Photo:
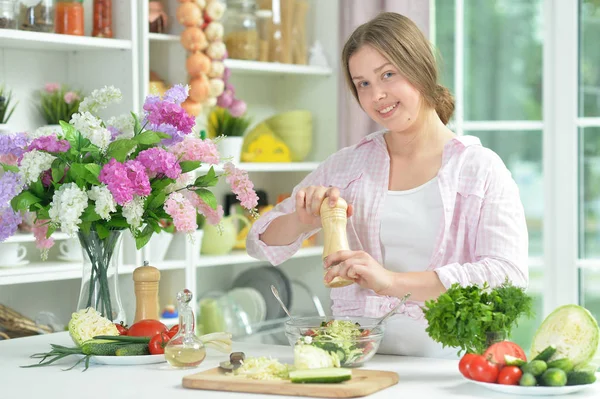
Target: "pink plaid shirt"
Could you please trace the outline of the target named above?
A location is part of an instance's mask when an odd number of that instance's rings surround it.
[[[492,151],[482,146],[480,140],[473,136],[459,136],[449,141],[444,147],[442,165],[437,175],[444,211],[444,219],[436,238],[436,243],[428,265],[423,265],[423,270],[435,270],[446,289],[456,282],[463,285],[488,283],[492,287],[503,283],[507,277],[514,285],[528,287],[528,235],[523,208],[517,186],[501,159]],[[354,205],[354,215],[348,219],[347,234],[351,250],[364,250],[380,263],[384,264],[380,237],[380,218],[388,188],[390,160],[383,135],[383,130],[366,137],[356,145],[342,149],[329,157],[295,187],[293,194],[255,222],[247,237],[247,251],[253,257],[278,265],[288,259],[301,247],[302,241],[318,231],[314,230],[299,237],[295,242],[285,246],[269,246],[259,240],[259,235],[264,232],[272,220],[295,209],[294,197],[297,190],[311,185],[334,186],[340,189],[341,197]],[[381,296],[354,283],[350,286],[331,290],[333,315],[380,317],[397,304],[398,298]],[[423,321],[422,302],[409,301],[398,312]]]

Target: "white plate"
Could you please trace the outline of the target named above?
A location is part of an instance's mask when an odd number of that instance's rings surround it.
[[[24,260],[11,264],[0,264],[0,268],[4,268],[19,267],[29,264],[31,262],[28,260]]]
[[[531,387],[515,385],[505,385],[493,383],[487,383],[471,380],[464,377],[463,378],[470,382],[494,391],[515,395],[546,396],[564,395],[580,391],[594,385],[595,384],[569,386],[555,387],[535,386]]]
[[[158,355],[152,355],[130,356],[90,356],[90,363],[93,363],[107,365],[141,365],[161,363],[166,362],[164,354]],[[83,357],[83,355],[79,355],[77,356]]]
[[[83,262],[83,259],[81,258],[75,258],[69,257],[62,255],[57,255],[57,259],[68,262]]]

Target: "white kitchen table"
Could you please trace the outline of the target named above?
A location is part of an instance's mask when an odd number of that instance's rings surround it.
[[[76,357],[63,359],[55,365],[36,368],[22,368],[18,366],[33,364],[39,360],[29,358],[30,354],[49,351],[51,343],[73,347],[71,339],[66,332],[52,334],[0,341],[0,399],[59,399],[82,398],[88,399],[153,398],[183,399],[188,398],[217,399],[249,397],[290,398],[286,396],[263,395],[186,389],[182,387],[182,377],[218,366],[219,361],[228,359],[227,355],[209,349],[206,359],[197,369],[173,370],[167,363],[131,366],[114,366],[91,364],[85,373],[81,364],[69,371],[62,371],[76,362]],[[369,398],[403,398],[418,399],[441,398],[509,398],[506,394],[494,392],[464,380],[458,372],[457,361],[395,356],[376,355],[364,368],[393,371],[399,374],[399,384],[369,396]],[[270,356],[284,362],[293,363],[293,353],[289,346],[264,345],[243,343],[233,343],[233,350],[245,352],[247,356]],[[596,383],[583,391],[563,396],[569,398],[600,398],[600,383]]]

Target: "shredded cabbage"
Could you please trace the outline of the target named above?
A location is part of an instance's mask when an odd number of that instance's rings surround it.
[[[289,365],[280,363],[277,359],[262,357],[251,357],[245,359],[240,367],[235,370],[231,374],[235,376],[248,378],[258,380],[284,380],[289,379],[289,372],[291,368]]]
[[[73,313],[71,319],[68,324],[69,333],[74,342],[77,346],[81,346],[86,341],[93,338],[94,336],[103,335],[117,336],[119,333],[114,323],[103,316],[93,308],[89,307],[89,308],[80,310],[77,312]]]

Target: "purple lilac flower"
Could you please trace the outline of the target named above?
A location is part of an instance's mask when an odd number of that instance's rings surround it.
[[[151,192],[151,188],[149,178],[146,172],[144,165],[140,162],[136,160],[130,160],[125,163],[125,165],[127,168],[127,175],[134,193],[140,196],[148,196]]]
[[[177,84],[172,87],[168,90],[166,92],[163,97],[163,100],[171,103],[180,104],[186,100],[188,96],[189,91],[189,87],[186,85]]]
[[[190,134],[195,123],[195,118],[187,113],[180,105],[164,101],[160,101],[147,106],[143,105],[146,112],[146,120],[153,125],[159,126],[163,124],[167,124],[176,127],[178,131],[182,132],[184,134]]]
[[[14,155],[18,157],[22,156],[24,152],[28,142],[27,137],[25,133],[14,133],[7,135],[0,135],[0,155]]]
[[[167,146],[171,146],[184,140],[185,134],[177,130],[177,128],[171,125],[166,124],[158,125],[159,126],[150,124],[148,127],[148,129],[153,131],[165,133],[172,137],[164,139],[161,142],[162,145]]]
[[[22,181],[21,176],[17,173],[12,172],[8,171],[3,174],[0,178],[0,207],[7,205],[13,198],[21,192],[22,188]]]
[[[56,134],[53,134],[48,136],[44,136],[34,139],[28,147],[28,151],[35,150],[33,149],[44,151],[51,153],[62,153],[68,151],[70,148],[70,143],[66,140],[58,140]]]
[[[155,105],[156,104],[161,102],[161,100],[159,96],[155,95],[148,95],[146,98],[145,103],[144,101],[143,109],[148,112],[152,110]]]
[[[139,153],[136,159],[150,172],[148,174],[151,179],[159,175],[163,175],[173,179],[177,179],[181,173],[181,168],[175,155],[159,147],[154,147]]]
[[[18,226],[22,221],[20,213],[15,213],[9,205],[5,207],[0,209],[0,242],[4,241],[16,233]]]
[[[114,159],[111,159],[108,163],[103,166],[99,176],[99,181],[107,185],[115,200],[119,205],[123,205],[133,199],[133,190],[128,175],[127,167]]]
[[[113,126],[108,125],[107,129],[111,134],[111,141],[113,141],[117,139],[122,133],[122,132]]]

